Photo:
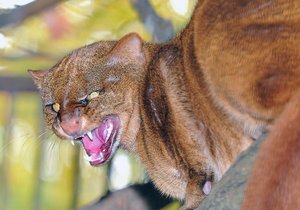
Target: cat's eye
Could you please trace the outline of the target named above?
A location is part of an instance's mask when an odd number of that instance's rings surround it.
[[[103,87],[102,89],[99,89],[101,90],[91,92],[90,94],[86,96],[87,97],[79,101],[82,106],[87,106],[90,100],[91,100],[100,96],[101,94],[102,96],[105,92]]]
[[[99,96],[99,92],[97,91],[95,91],[91,93],[87,96],[88,101],[89,100],[91,100]]]
[[[91,92],[86,98],[87,100],[91,100],[100,96],[101,94],[102,96],[105,92],[104,88],[100,89],[101,90]]]
[[[55,103],[51,105],[52,110],[57,113],[60,111],[60,104],[56,103]]]

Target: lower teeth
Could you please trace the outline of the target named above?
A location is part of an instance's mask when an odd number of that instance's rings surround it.
[[[95,158],[91,156],[89,156],[85,153],[83,157],[84,159],[90,162],[98,161],[99,160],[103,160],[104,156],[104,155],[101,151],[100,156],[101,157]]]

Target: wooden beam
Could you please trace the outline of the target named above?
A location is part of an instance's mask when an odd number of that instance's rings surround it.
[[[30,77],[12,76],[1,76],[0,79],[0,91],[15,92],[20,92],[27,91],[36,92],[38,91],[31,78]]]

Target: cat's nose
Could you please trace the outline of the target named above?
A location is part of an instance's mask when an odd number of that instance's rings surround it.
[[[80,118],[81,117],[74,116],[66,120],[62,120],[60,124],[61,127],[66,134],[70,136],[75,138],[81,135],[82,122]]]

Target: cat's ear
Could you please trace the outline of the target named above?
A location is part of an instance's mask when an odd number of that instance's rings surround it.
[[[111,51],[108,55],[108,64],[113,65],[113,64],[128,63],[142,64],[142,66],[145,62],[145,56],[143,46],[143,42],[141,38],[138,34],[134,33],[131,33],[126,35],[117,42]]]
[[[41,89],[41,84],[44,77],[48,72],[48,70],[28,70],[28,72],[32,78],[35,84],[37,85],[38,89]]]

